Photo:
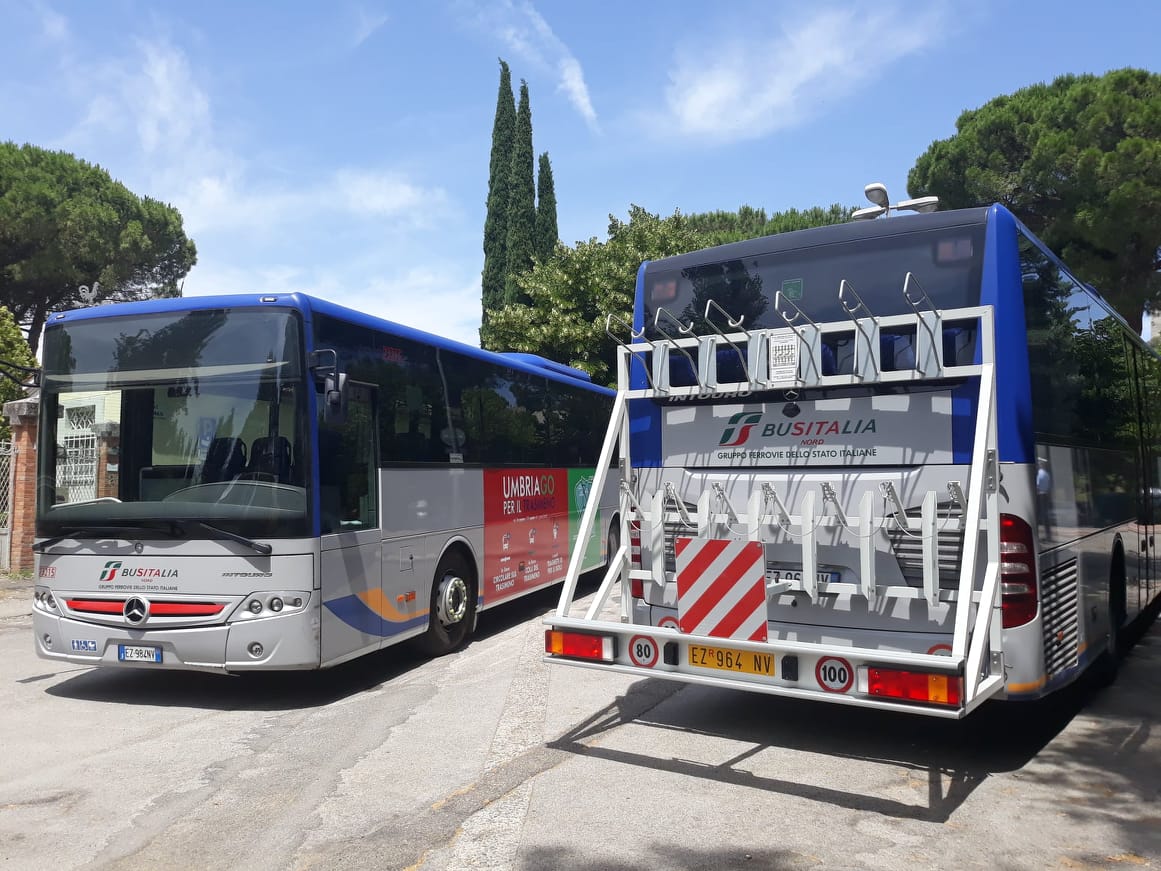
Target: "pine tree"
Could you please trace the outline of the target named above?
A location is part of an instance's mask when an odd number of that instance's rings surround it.
[[[482,323],[486,323],[490,313],[502,305],[507,271],[507,251],[509,186],[512,146],[516,120],[516,111],[509,67],[504,60],[500,59],[501,72],[493,130],[490,160],[487,205],[483,244],[484,258],[482,281]]]
[[[557,216],[557,207],[552,170],[549,156],[547,152],[540,155],[537,182],[537,203],[535,223],[535,254],[540,262],[545,262],[552,254],[558,241],[559,235]]]
[[[527,296],[519,289],[516,278],[531,268],[535,249],[535,234],[536,214],[533,166],[532,128],[529,95],[526,81],[522,80],[511,154],[509,185],[506,282],[504,292],[504,304],[527,302]]]

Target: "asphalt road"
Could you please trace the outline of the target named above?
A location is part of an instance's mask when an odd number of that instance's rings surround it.
[[[481,634],[460,653],[430,662],[399,648],[325,673],[234,678],[185,673],[65,668],[34,658],[27,583],[0,581],[0,870],[62,869],[640,869],[1161,868],[1161,628],[1154,624],[1133,649],[1114,688],[1095,694],[1077,690],[1040,705],[990,705],[958,724],[544,665],[540,617],[555,605],[555,595],[538,595],[481,617]]]

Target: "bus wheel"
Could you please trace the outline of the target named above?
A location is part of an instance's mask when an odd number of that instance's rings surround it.
[[[455,651],[466,641],[474,626],[476,603],[472,574],[462,556],[455,552],[449,552],[442,557],[437,567],[433,581],[427,633],[420,638],[420,646],[428,655],[439,656]]]
[[[620,547],[620,527],[619,518],[614,517],[610,524],[607,536],[607,548],[606,567],[611,563]]]
[[[1119,555],[1114,562],[1109,584],[1108,599],[1108,636],[1106,648],[1094,665],[1093,679],[1097,687],[1110,686],[1116,679],[1124,652],[1123,629],[1126,613],[1126,582],[1123,564],[1123,556]]]

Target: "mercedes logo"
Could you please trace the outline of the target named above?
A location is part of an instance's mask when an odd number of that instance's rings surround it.
[[[127,623],[137,625],[142,623],[148,618],[149,612],[149,604],[147,600],[139,597],[132,597],[125,602],[123,609],[123,616]]]

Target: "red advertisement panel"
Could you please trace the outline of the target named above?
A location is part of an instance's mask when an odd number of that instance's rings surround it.
[[[539,586],[563,580],[568,567],[569,547],[568,511],[569,507],[568,472],[564,469],[489,469],[484,471],[484,494],[485,548],[483,593],[485,602],[493,602]]]

